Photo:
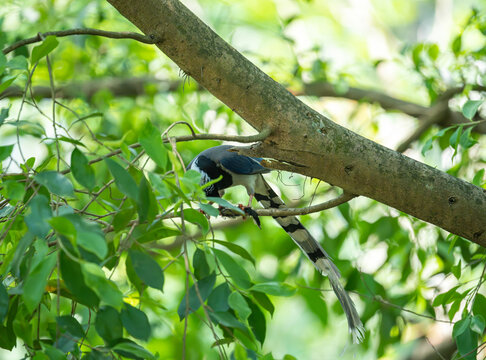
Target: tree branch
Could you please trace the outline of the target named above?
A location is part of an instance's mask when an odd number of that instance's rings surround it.
[[[396,110],[413,117],[419,118],[420,122],[419,127],[408,139],[409,144],[418,139],[417,134],[423,133],[423,128],[427,128],[434,124],[439,124],[445,127],[470,122],[462,113],[451,111],[447,102],[442,101],[445,99],[449,100],[455,95],[459,94],[463,91],[463,87],[452,88],[445,91],[431,107],[424,106],[392,97],[381,92],[375,90],[350,87],[342,92],[338,92],[332,84],[323,82],[305,83],[302,93],[297,93],[297,95],[302,95],[324,97],[329,97],[346,98],[351,100],[362,101],[379,104],[384,110]],[[476,127],[474,131],[482,134],[486,134],[486,124],[481,124]],[[475,86],[473,90],[480,91],[486,91],[485,87],[481,86]],[[403,147],[408,147],[404,141]],[[421,122],[425,119],[425,125]]]
[[[117,32],[88,28],[80,28],[76,29],[72,29],[57,31],[52,31],[43,33],[39,33],[35,36],[30,38],[24,39],[13,44],[2,50],[3,54],[7,54],[22,46],[43,41],[44,38],[52,35],[58,37],[62,37],[76,35],[93,35],[116,39],[131,39],[148,44],[153,44],[158,42],[158,39],[153,35],[146,35],[130,32]]]
[[[265,209],[253,209],[258,216],[270,216],[274,217],[281,216],[289,216],[306,215],[312,213],[318,212],[332,208],[347,202],[352,199],[356,197],[356,195],[344,193],[335,198],[322,203],[306,207],[301,208],[297,208]],[[235,216],[239,216],[241,215],[235,212]]]
[[[160,40],[156,45],[186,73],[232,109],[256,129],[272,128],[272,134],[259,146],[254,147],[255,154],[290,164],[299,164],[295,168],[296,172],[339,186],[347,192],[369,197],[478,243],[486,247],[486,195],[481,188],[421,163],[371,141],[336,124],[307,106],[255,66],[218,36],[178,0],[140,0],[135,8],[130,0],[109,0],[110,3],[145,34],[153,34]]]
[[[324,82],[305,83],[304,85],[302,94],[307,96],[328,97],[341,97],[353,100],[359,101],[363,100],[372,103],[378,103],[384,110],[397,110],[414,117],[421,117],[428,109],[428,107],[395,98],[378,91],[367,89],[363,89],[352,87],[347,88],[346,91],[338,92],[332,84]],[[299,92],[297,95],[301,95]]]
[[[90,100],[99,90],[107,90],[116,97],[133,97],[146,95],[146,89],[148,85],[153,85],[158,92],[171,92],[177,90],[182,81],[174,81],[160,80],[149,76],[144,77],[135,77],[125,78],[113,77],[94,79],[82,82],[72,82],[56,88],[54,92],[56,98],[71,98],[82,97]],[[11,86],[0,94],[0,98],[7,98],[22,97],[24,92],[23,88],[16,86]],[[47,86],[34,86],[32,89],[32,96],[35,98],[51,98],[51,89]]]
[[[100,90],[107,90],[116,97],[132,97],[143,96],[147,94],[146,90],[148,85],[154,86],[157,92],[169,92],[176,91],[183,82],[179,80],[172,81],[159,79],[151,76],[144,77],[114,78],[110,77],[96,79],[80,82],[72,82],[56,88],[54,92],[56,98],[74,98],[79,97],[90,99]],[[378,104],[385,110],[396,110],[420,119],[419,128],[409,138],[410,143],[417,139],[416,134],[422,132],[421,128],[430,126],[429,122],[422,126],[422,119],[428,119],[431,112],[438,106],[437,102],[431,107],[427,107],[395,98],[375,90],[355,88],[351,87],[345,92],[341,93],[335,91],[332,84],[321,82],[305,84],[302,92],[292,92],[298,96],[312,96],[341,98]],[[441,113],[441,117],[434,118],[433,124],[444,126],[471,122],[460,113],[449,110],[449,111]],[[24,91],[20,86],[12,86],[0,93],[0,99],[6,98],[23,97]],[[32,90],[32,97],[50,98],[52,92],[49,86],[34,86]],[[486,123],[475,127],[474,132],[486,134]],[[445,92],[449,95],[451,90],[456,94],[461,88],[455,88]],[[202,87],[198,86],[198,90],[204,90]],[[477,91],[485,91],[478,87]],[[441,108],[445,105],[449,104],[441,104]]]

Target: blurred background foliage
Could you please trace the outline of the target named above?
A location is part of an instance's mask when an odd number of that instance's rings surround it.
[[[69,358],[102,359],[116,357],[176,359],[256,358],[271,359],[422,359],[445,358],[484,359],[486,300],[484,286],[484,248],[366,198],[358,198],[332,209],[300,218],[334,259],[357,306],[367,330],[364,344],[350,346],[345,317],[329,286],[272,219],[263,218],[261,230],[248,220],[211,217],[211,231],[205,217],[195,211],[206,201],[194,174],[184,172],[179,156],[187,163],[199,152],[220,142],[192,141],[163,146],[157,135],[179,120],[189,123],[199,133],[250,134],[255,132],[241,118],[190,79],[156,47],[134,41],[83,35],[44,40],[0,56],[0,159],[2,163],[0,229],[0,357]],[[477,0],[349,1],[248,0],[238,1],[193,0],[183,2],[236,49],[305,102],[345,127],[392,148],[398,148],[415,130],[419,132],[402,150],[409,156],[485,188],[484,96],[486,39],[486,2]],[[105,1],[3,1],[0,11],[0,48],[43,32],[85,27],[115,31],[138,31]],[[327,184],[290,173],[276,172],[267,176],[289,206],[300,207],[331,199],[341,191]],[[248,201],[244,189],[233,189],[224,198],[234,204]],[[170,136],[189,135],[188,127],[182,124],[171,127]],[[51,90],[58,94],[56,103],[51,100]],[[248,273],[254,287],[244,283]],[[199,297],[208,298],[202,310]],[[186,209],[181,224],[180,205]],[[186,297],[193,312],[186,311]],[[435,118],[431,110],[442,110]]]

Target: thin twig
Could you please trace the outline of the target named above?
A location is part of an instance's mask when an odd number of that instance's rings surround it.
[[[318,204],[302,208],[294,208],[272,209],[254,209],[258,216],[271,216],[275,217],[280,216],[287,216],[304,215],[312,213],[317,212],[332,208],[347,202],[352,199],[356,197],[356,195],[350,194],[345,192],[337,197],[328,201]]]
[[[446,360],[446,359],[430,341],[428,337],[426,335],[425,339],[428,344],[432,347],[435,352],[442,360]]]
[[[171,137],[175,142],[179,142],[195,140],[215,140],[230,141],[244,143],[250,143],[264,140],[270,134],[270,130],[264,129],[259,133],[254,135],[244,136],[236,135],[214,134],[202,134],[188,135],[175,137]],[[118,149],[110,152],[104,155],[89,161],[88,165],[91,165],[102,161],[106,158],[109,158],[121,154],[122,150]],[[141,146],[138,142],[129,146],[130,148],[135,149]],[[72,169],[66,169],[60,173],[64,175],[70,173]],[[163,139],[163,142],[169,143],[169,139]],[[0,179],[2,176],[0,173]]]
[[[99,36],[116,39],[132,39],[147,44],[154,44],[158,42],[158,39],[153,35],[149,35],[147,36],[142,34],[130,32],[120,32],[108,31],[90,28],[75,28],[77,29],[72,29],[57,31],[51,31],[43,33],[39,33],[33,37],[21,40],[13,44],[2,50],[3,54],[7,54],[22,46],[42,41],[44,37],[50,36],[63,37],[75,35],[90,35]]]

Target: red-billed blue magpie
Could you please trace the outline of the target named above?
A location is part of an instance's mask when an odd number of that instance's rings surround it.
[[[265,180],[262,175],[271,171],[260,164],[263,159],[241,155],[233,151],[227,151],[234,147],[230,145],[222,145],[205,150],[195,157],[188,165],[188,169],[197,170],[201,175],[201,185],[222,177],[219,181],[212,184],[204,189],[207,196],[218,197],[224,195],[224,189],[238,185],[244,185],[250,197],[248,207],[251,203],[254,196],[265,208],[286,208],[285,204]],[[274,216],[274,218],[313,263],[317,270],[322,274],[328,276],[331,285],[346,315],[350,331],[353,337],[353,342],[360,343],[364,335],[364,329],[353,302],[341,284],[339,271],[327,253],[295,216]]]

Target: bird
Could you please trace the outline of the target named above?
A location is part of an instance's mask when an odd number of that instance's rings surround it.
[[[245,187],[249,196],[248,208],[250,207],[254,198],[265,208],[281,209],[287,206],[264,179],[263,174],[272,171],[261,164],[262,158],[241,155],[234,151],[228,151],[235,147],[231,145],[221,145],[206,149],[200,153],[188,164],[187,169],[197,171],[201,176],[200,184],[204,185],[219,178],[221,179],[204,188],[207,197],[220,197],[224,195],[224,190],[230,187],[241,185]],[[318,242],[295,216],[272,216],[288,234],[313,264],[317,271],[328,277],[332,288],[342,307],[347,318],[348,326],[354,343],[363,342],[365,330],[352,300],[340,281],[340,272],[330,257]]]

